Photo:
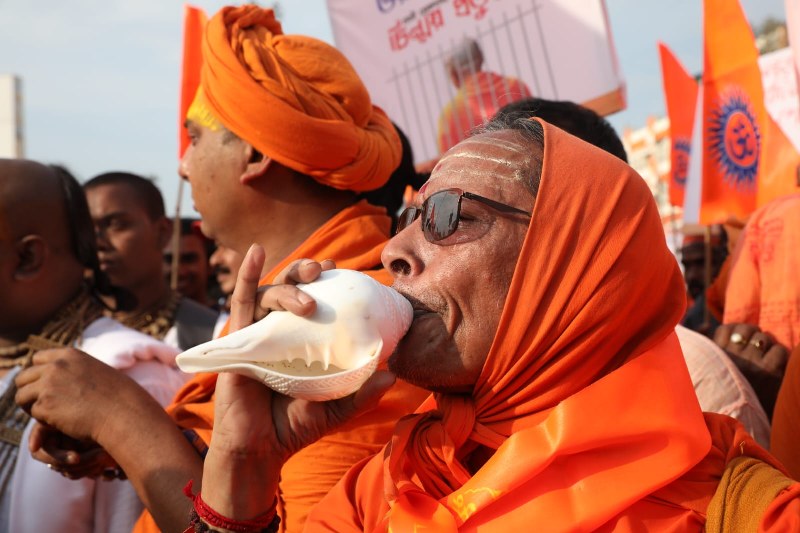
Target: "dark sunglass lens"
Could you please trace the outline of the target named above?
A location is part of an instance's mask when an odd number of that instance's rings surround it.
[[[396,230],[396,234],[402,231],[408,226],[412,224],[419,214],[420,209],[416,207],[407,207],[399,216]]]
[[[427,212],[423,222],[423,229],[426,235],[431,242],[439,241],[448,237],[454,233],[458,226],[460,194],[453,191],[443,191],[433,195],[428,199]]]

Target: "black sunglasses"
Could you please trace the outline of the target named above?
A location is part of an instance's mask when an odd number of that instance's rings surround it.
[[[420,207],[412,206],[407,208],[399,215],[396,234],[412,224],[418,217],[422,216],[422,230],[427,240],[433,243],[444,239],[452,235],[458,227],[462,198],[478,201],[502,213],[519,214],[530,218],[531,214],[525,211],[460,189],[453,188],[436,192],[427,198]]]

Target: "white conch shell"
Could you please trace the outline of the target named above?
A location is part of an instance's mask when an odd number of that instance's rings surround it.
[[[228,335],[197,346],[180,354],[175,361],[184,372],[236,372],[261,380],[276,391],[295,397],[318,401],[342,397],[357,390],[374,371],[379,363],[391,354],[413,321],[413,310],[410,303],[396,291],[357,271],[336,269],[324,272],[314,282],[297,286],[315,299],[318,308],[311,317],[301,317],[285,311],[274,311],[258,322]]]

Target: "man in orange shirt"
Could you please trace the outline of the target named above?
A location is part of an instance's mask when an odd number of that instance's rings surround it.
[[[202,230],[207,236],[243,254],[255,242],[267,251],[260,278],[267,285],[287,265],[299,258],[334,259],[339,267],[364,271],[385,282],[390,276],[381,269],[380,254],[389,236],[390,220],[385,211],[360,200],[358,193],[382,187],[401,160],[401,145],[394,128],[382,111],[372,105],[367,91],[346,58],[329,45],[309,37],[284,35],[271,10],[250,5],[224,8],[210,20],[203,36],[202,83],[186,117],[191,142],[179,169],[191,184],[194,204],[202,216]],[[63,400],[58,407],[37,404],[35,379],[25,400],[37,418],[77,438],[91,439],[103,447],[127,474],[152,516],[144,515],[136,531],[181,530],[191,504],[180,493],[189,479],[202,479],[202,454],[209,442],[214,419],[213,403],[216,375],[197,375],[177,396],[168,416],[153,402],[146,403],[131,382],[100,368],[75,351],[65,351],[56,363],[32,368],[33,376],[52,375],[51,385]],[[410,385],[398,383],[375,408],[294,457],[281,472],[281,513],[286,531],[299,531],[311,506],[327,493],[351,465],[381,449],[397,419],[413,411],[429,393]],[[68,468],[64,462],[38,454],[57,468]],[[96,391],[106,391],[107,397],[97,398]],[[93,389],[88,384],[104,384]]]
[[[400,217],[399,232],[383,251],[383,262],[394,278],[394,286],[412,302],[415,310],[413,325],[388,362],[393,374],[435,393],[415,414],[399,421],[385,450],[355,466],[310,514],[306,531],[518,531],[536,524],[548,531],[794,531],[800,529],[800,484],[786,477],[776,462],[732,418],[700,412],[674,329],[686,304],[681,272],[665,244],[658,210],[644,181],[623,162],[545,123],[534,121],[503,122],[502,118],[444,155],[420,195],[420,201]],[[392,374],[378,373],[351,397],[323,404],[288,399],[241,375],[220,375],[217,392],[218,412],[194,521],[274,526],[274,495],[282,462],[306,444],[375,401],[393,382]],[[235,301],[251,303],[232,311],[235,328],[251,322],[254,276],[264,255],[257,249],[244,258]],[[282,287],[262,297],[261,304],[279,309],[274,294],[296,288]],[[303,308],[282,293],[289,311],[302,312]]]
[[[533,95],[524,82],[516,78],[503,76],[483,69],[484,59],[482,50],[474,39],[465,39],[452,50],[445,63],[450,80],[457,90],[453,98],[441,111],[438,123],[438,133],[437,137],[440,153],[443,153],[468,136],[471,130],[489,120],[502,106]]]

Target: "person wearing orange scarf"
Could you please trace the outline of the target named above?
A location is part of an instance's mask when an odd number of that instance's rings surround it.
[[[487,132],[463,141],[441,159],[414,208],[401,217],[400,231],[385,248],[382,261],[395,278],[393,286],[412,302],[416,314],[410,330],[388,362],[394,374],[434,392],[415,415],[400,419],[384,451],[356,465],[310,514],[305,531],[367,532],[454,531],[516,531],[531,527],[547,531],[700,531],[726,521],[730,512],[747,506],[727,504],[754,482],[739,483],[755,472],[770,472],[770,491],[755,487],[767,500],[731,520],[754,522],[760,531],[786,531],[800,528],[800,484],[786,478],[776,463],[733,419],[700,411],[674,330],[685,306],[685,293],[679,268],[665,245],[658,212],[646,184],[625,163],[545,123],[517,121],[487,125]],[[202,500],[218,514],[236,521],[271,515],[263,495],[272,493],[281,462],[305,443],[286,440],[288,433],[313,438],[324,426],[364,407],[392,381],[378,374],[353,397],[324,405],[284,400],[253,381],[263,394],[259,401],[237,402],[243,382],[230,375],[217,391],[221,409],[204,470]],[[262,425],[243,433],[235,422],[250,418]]]
[[[383,111],[373,105],[363,83],[345,57],[331,46],[310,37],[285,35],[271,10],[250,5],[223,8],[209,22],[203,34],[201,84],[187,114],[186,124],[191,142],[180,165],[181,175],[191,183],[194,205],[201,214],[203,233],[242,254],[255,242],[267,252],[260,283],[268,284],[291,263],[299,258],[332,259],[342,268],[366,271],[384,283],[391,278],[381,269],[380,254],[389,234],[391,221],[384,210],[358,198],[360,193],[382,187],[401,160],[401,144],[395,129]],[[189,479],[201,479],[202,451],[209,441],[214,419],[215,375],[196,375],[178,394],[167,414],[139,401],[140,394],[118,379],[120,394],[126,403],[79,394],[81,381],[116,378],[94,374],[59,386],[59,393],[79,412],[68,416],[42,408],[36,412],[41,420],[73,437],[93,439],[113,457],[133,483],[149,511],[143,515],[134,531],[176,530],[183,525],[191,503],[179,493]],[[280,487],[282,530],[301,531],[308,510],[340,479],[352,464],[379,451],[389,438],[396,419],[415,410],[428,393],[407,383],[398,383],[369,414],[354,420],[298,454],[282,469]],[[40,452],[37,456],[77,476],[85,473],[87,465],[68,466]],[[114,422],[105,431],[85,422],[92,419]],[[80,369],[80,354],[71,354],[65,363]]]

